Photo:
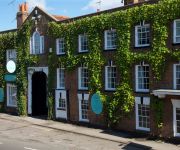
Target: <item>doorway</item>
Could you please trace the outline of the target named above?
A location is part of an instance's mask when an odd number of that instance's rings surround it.
[[[34,72],[32,76],[32,116],[47,116],[48,111],[47,104],[47,89],[46,85],[47,81],[47,77],[45,73],[43,72]]]

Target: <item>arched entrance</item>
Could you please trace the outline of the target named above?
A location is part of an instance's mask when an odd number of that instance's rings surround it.
[[[47,105],[47,89],[46,85],[47,81],[46,82],[47,78],[47,77],[45,73],[43,72],[34,72],[32,76],[32,116],[43,116],[47,115],[48,110]]]

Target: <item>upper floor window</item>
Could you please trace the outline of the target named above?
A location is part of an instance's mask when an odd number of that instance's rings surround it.
[[[30,53],[33,54],[40,54],[44,53],[44,36],[41,36],[39,32],[37,31],[36,30],[33,34],[32,38],[31,36],[30,45]]]
[[[140,47],[149,46],[150,44],[150,25],[148,24],[144,24],[146,25],[139,25],[135,26],[135,47]]]
[[[117,35],[116,30],[106,30],[104,35],[105,37],[105,50],[109,50],[116,49],[117,45],[116,43],[117,37]]]
[[[64,38],[58,38],[60,39],[56,39],[56,51],[57,55],[65,54],[65,42]]]
[[[174,89],[180,89],[180,64],[174,64]]]
[[[7,50],[6,53],[6,61],[9,62],[7,61],[12,60],[16,62],[17,54],[16,55],[16,50],[14,49],[10,49],[12,50]]]
[[[79,67],[78,70],[78,88],[82,90],[88,90],[88,81],[89,83],[88,74],[88,68],[86,67]]]
[[[86,34],[82,34],[84,35],[79,35],[79,39],[78,37],[79,41],[79,52],[87,52],[88,50],[88,38]]]
[[[60,89],[65,89],[65,69],[63,68],[58,68],[57,71],[57,88]]]
[[[105,69],[105,90],[115,90],[116,88],[116,66],[106,66]]]
[[[174,35],[173,42],[176,43],[180,43],[180,19],[176,20],[174,20]]]
[[[148,64],[144,64],[142,65],[137,65],[135,66],[136,74],[135,72],[136,76],[136,91],[139,92],[149,92],[149,66]]]

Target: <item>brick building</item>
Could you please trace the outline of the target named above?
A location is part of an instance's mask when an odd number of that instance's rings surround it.
[[[180,137],[180,93],[179,88],[180,80],[179,61],[174,59],[169,59],[165,69],[166,69],[161,80],[157,81],[154,80],[153,71],[150,64],[143,60],[133,63],[130,74],[133,88],[133,94],[135,98],[134,103],[134,108],[130,118],[123,118],[116,128],[123,130],[136,132],[137,131],[146,132],[155,135],[159,134],[155,122],[155,113],[151,107],[151,97],[154,96],[159,98],[163,103],[163,126],[161,130],[162,137]],[[48,35],[48,22],[55,22],[59,24],[65,23],[66,24],[89,17],[99,16],[103,14],[109,14],[120,11],[128,10],[132,8],[140,8],[146,5],[158,5],[158,0],[126,0],[123,7],[122,7],[73,18],[69,18],[64,16],[51,15],[37,7],[28,15],[28,8],[27,3],[20,5],[17,15],[17,30],[22,27],[27,20],[34,20],[34,25],[31,30],[30,47],[30,54],[35,55],[39,55],[39,62],[34,66],[29,66],[27,69],[28,74],[27,78],[28,82],[27,101],[27,106],[28,114],[34,116],[43,115],[47,115],[48,110],[47,103],[47,81],[49,73],[48,58],[49,52],[50,54],[55,46],[57,57],[62,57],[66,54],[64,38],[53,38]],[[73,71],[69,72],[65,68],[65,66],[59,66],[54,74],[53,89],[48,89],[54,91],[54,115],[56,119],[67,120],[71,122],[102,126],[106,127],[106,119],[103,114],[97,115],[92,111],[91,104],[92,93],[90,94],[88,87],[88,67],[85,65],[79,65]],[[117,36],[116,29],[111,28],[104,30],[101,39],[102,54],[107,60],[102,70],[102,79],[103,83],[102,92],[104,92],[108,95],[112,95],[116,90],[116,86],[122,78],[119,75],[119,71],[114,60],[114,56],[118,45],[116,44]],[[146,53],[151,51],[153,40],[153,26],[151,23],[151,19],[147,20],[143,20],[139,23],[137,23],[131,28],[130,37],[130,50],[137,53]],[[168,49],[174,50],[179,48],[180,38],[180,15],[179,18],[171,20],[166,24],[168,28],[168,35],[166,45]],[[6,112],[17,112],[17,103],[16,96],[17,88],[15,84],[7,81],[5,93],[6,96],[5,103]],[[79,34],[76,39],[78,47],[77,54],[88,53],[88,38],[86,34]],[[16,49],[9,49],[6,51],[7,61],[16,59]],[[0,32],[1,34],[14,31],[14,30]]]

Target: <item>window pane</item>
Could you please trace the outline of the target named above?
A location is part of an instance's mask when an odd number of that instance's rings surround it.
[[[107,49],[112,49],[116,48],[116,46],[117,34],[115,30],[111,30],[113,31],[109,30],[105,32],[106,36],[106,40],[105,38],[106,42],[107,45],[106,46]]]
[[[16,86],[12,84],[9,84],[7,85],[8,91],[7,95],[8,93],[8,102],[10,106],[17,106],[17,87]]]
[[[138,113],[139,123],[139,127],[145,128],[149,128],[150,124],[150,118],[149,113],[150,115],[149,111],[150,113],[149,106],[150,105],[138,104]]]
[[[176,123],[177,127],[176,125],[177,131],[177,133],[180,133],[180,108],[176,108]]]
[[[40,54],[40,35],[37,31],[34,35],[34,46],[35,54]]]
[[[87,35],[81,35],[79,36],[80,40],[79,38],[80,42],[80,49],[81,53],[83,51],[88,51],[88,40]]]
[[[141,26],[137,27],[137,34],[136,32],[137,36],[138,40],[137,38],[138,44],[137,42],[138,45],[137,46],[149,45],[150,43],[150,39],[149,41],[150,37],[150,27],[148,26]]]
[[[60,68],[59,71],[59,81],[58,85],[59,83],[59,88],[63,88],[64,90],[65,86],[65,69],[64,68]]]
[[[62,38],[58,40],[59,48],[58,53],[61,54],[65,52],[65,43],[64,38]]]
[[[81,67],[80,70],[80,88],[88,89],[88,81],[89,83],[88,76],[88,69],[85,67]]]
[[[81,100],[81,113],[82,117],[81,115],[82,119],[88,119],[88,107],[89,103],[88,105],[88,100]]]
[[[138,90],[148,90],[149,88],[149,66],[138,66],[138,70],[137,74],[138,72],[137,77],[137,81],[136,79],[137,83],[135,84],[138,84]]]
[[[107,72],[106,79],[107,85],[107,89],[115,89],[116,87],[116,67],[106,67],[107,70],[105,71]]]

